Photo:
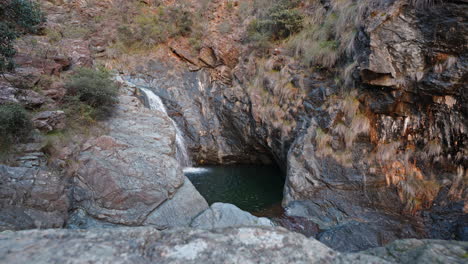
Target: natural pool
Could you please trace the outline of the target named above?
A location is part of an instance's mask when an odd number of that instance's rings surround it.
[[[210,205],[216,202],[221,202],[234,204],[243,210],[253,213],[259,212],[281,202],[283,195],[284,178],[280,169],[276,166],[258,165],[237,165],[233,166],[211,166],[192,168],[187,168],[183,171],[196,188],[207,201]]]

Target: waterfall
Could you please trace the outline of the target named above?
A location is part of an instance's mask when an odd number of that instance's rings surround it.
[[[146,88],[138,87],[144,94],[148,100],[149,108],[153,110],[158,110],[166,114],[171,120],[176,130],[176,157],[183,168],[188,167],[192,165],[187,151],[183,134],[178,127],[176,122],[171,118],[170,118],[164,105],[162,101],[159,96],[158,96],[152,91]]]

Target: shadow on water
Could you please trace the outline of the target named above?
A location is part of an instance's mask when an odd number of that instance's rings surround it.
[[[185,175],[189,178],[196,188],[207,201],[210,205],[216,202],[230,203],[259,217],[268,217],[277,225],[284,227],[292,231],[302,233],[308,237],[315,236],[319,231],[318,225],[307,219],[302,217],[294,217],[288,216],[281,204],[283,196],[283,189],[285,177],[280,168],[276,166],[258,165],[237,165],[235,166],[210,166],[184,169]]]
[[[185,175],[189,178],[196,188],[207,201],[210,205],[217,202],[231,203],[244,210],[255,214],[280,203],[283,197],[284,175],[278,167],[265,165],[236,165],[234,166],[212,166],[192,168],[186,168],[184,171]]]

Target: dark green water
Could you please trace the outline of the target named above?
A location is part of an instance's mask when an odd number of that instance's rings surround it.
[[[184,171],[185,175],[189,178],[196,188],[207,201],[210,204],[217,202],[231,203],[246,211],[253,213],[261,211],[282,201],[283,195],[283,188],[284,182],[281,171],[278,167],[274,166],[242,165],[234,166],[213,166],[193,168],[186,168]]]

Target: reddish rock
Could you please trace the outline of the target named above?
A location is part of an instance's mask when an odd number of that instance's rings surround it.
[[[60,45],[67,47],[67,54],[71,57],[71,61],[73,66],[84,67],[89,67],[93,65],[92,53],[90,49],[90,45],[89,41],[81,40],[83,39],[65,39],[61,41]]]
[[[40,130],[45,132],[49,132],[55,130],[60,130],[65,128],[65,119],[66,117],[64,112],[62,111],[45,111],[39,113],[32,118],[33,125]]]
[[[205,47],[201,49],[199,56],[199,60],[208,67],[215,67],[217,63],[217,58],[215,54],[214,53],[213,49],[208,47]]]

